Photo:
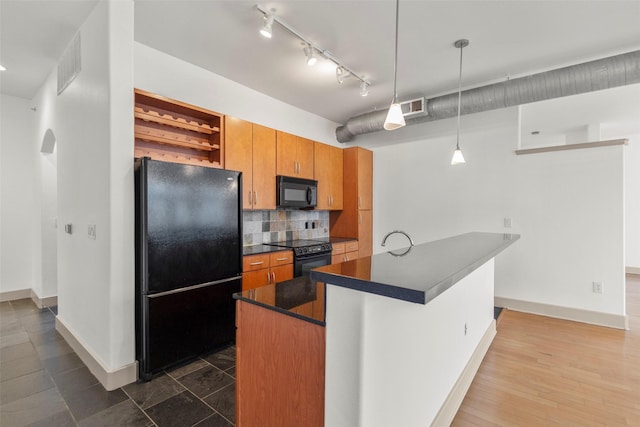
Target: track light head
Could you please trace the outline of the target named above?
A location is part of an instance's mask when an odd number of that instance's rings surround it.
[[[365,82],[367,81],[362,81],[360,85],[360,96],[364,97],[368,96],[369,92],[369,83]]]
[[[260,33],[263,37],[271,39],[272,35],[272,28],[274,20],[274,17],[273,12],[275,12],[275,9],[271,9],[271,13],[269,13],[263,16],[263,24],[260,30]]]
[[[317,58],[315,55],[313,47],[309,43],[303,50],[305,54],[307,57],[307,65],[309,66],[313,66],[317,62]]]
[[[346,70],[343,66],[338,66],[336,69],[336,78],[339,84],[342,84],[346,78],[348,78],[351,74],[350,72]]]

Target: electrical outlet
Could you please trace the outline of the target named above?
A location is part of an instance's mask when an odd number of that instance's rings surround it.
[[[594,282],[596,281],[592,282],[592,289],[593,293],[595,293],[602,294],[604,289],[603,288],[603,283],[601,282]]]
[[[504,228],[511,228],[512,226],[512,219],[510,218],[505,217],[503,221]]]
[[[89,224],[88,227],[88,238],[94,240],[96,239],[96,224]]]

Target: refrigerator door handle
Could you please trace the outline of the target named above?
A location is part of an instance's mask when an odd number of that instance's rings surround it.
[[[147,294],[146,296],[149,298],[155,298],[173,294],[179,293],[209,286],[229,282],[237,279],[241,276],[235,276],[233,277],[227,278],[213,282],[209,282],[191,286],[181,288],[167,291],[153,294]]]

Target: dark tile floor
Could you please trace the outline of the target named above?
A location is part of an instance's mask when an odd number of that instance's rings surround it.
[[[55,427],[60,426],[170,426],[229,427],[235,424],[235,347],[230,347],[197,360],[189,364],[163,373],[146,383],[134,383],[110,392],[106,391],[55,329],[56,307],[40,309],[29,299],[0,303],[0,427],[39,426]]]

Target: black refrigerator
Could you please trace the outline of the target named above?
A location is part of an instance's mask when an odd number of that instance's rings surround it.
[[[157,161],[142,157],[135,163],[136,233],[136,349],[140,379],[149,381],[155,373],[234,341],[235,337],[235,306],[232,294],[241,290],[242,254],[242,237],[241,172]]]

